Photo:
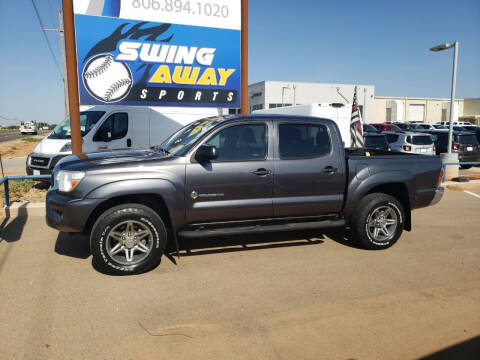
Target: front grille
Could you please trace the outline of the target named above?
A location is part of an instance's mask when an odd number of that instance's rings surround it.
[[[42,166],[44,167],[48,166],[50,158],[36,157],[31,157],[30,162],[32,166]]]

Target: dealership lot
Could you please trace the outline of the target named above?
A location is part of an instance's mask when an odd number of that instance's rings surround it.
[[[6,220],[0,233],[0,358],[62,359],[70,358],[139,359],[161,359],[169,357],[180,359],[249,358],[278,359],[359,358],[400,359],[421,357],[466,341],[470,344],[480,333],[480,228],[478,221],[480,198],[466,192],[447,192],[441,202],[434,207],[414,211],[413,217],[414,231],[403,236],[395,246],[386,251],[365,251],[354,247],[339,233],[288,233],[182,242],[182,256],[179,260],[164,257],[160,266],[153,271],[139,276],[115,277],[102,274],[93,269],[87,239],[77,235],[59,234],[46,226],[42,217],[16,218]],[[471,190],[473,194],[480,195],[480,190]]]

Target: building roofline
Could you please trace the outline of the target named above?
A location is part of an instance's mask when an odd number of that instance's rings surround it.
[[[438,98],[418,97],[405,97],[397,96],[399,97],[393,96],[376,96],[375,94],[375,99],[382,99],[401,100],[435,100],[446,101],[450,101],[450,98]],[[463,98],[456,98],[455,101],[464,100],[466,100]]]
[[[291,81],[271,80],[264,80],[254,83],[248,85],[250,86],[255,85],[263,83],[274,83],[295,84],[306,84],[311,85],[315,84],[322,85],[341,85],[349,86],[370,87],[375,87],[375,85],[367,84],[355,84],[335,83],[314,82],[298,81]]]

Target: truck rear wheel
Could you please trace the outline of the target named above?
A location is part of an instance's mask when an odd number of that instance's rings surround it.
[[[96,264],[103,272],[114,274],[137,274],[150,270],[158,265],[167,243],[167,233],[164,223],[154,210],[139,204],[124,204],[105,211],[98,219],[93,227],[90,238],[91,251]]]
[[[366,196],[360,201],[355,215],[352,219],[352,233],[359,244],[366,249],[375,250],[387,248],[391,246],[396,242],[403,232],[405,215],[401,203],[395,198],[389,195],[381,193],[374,193]]]

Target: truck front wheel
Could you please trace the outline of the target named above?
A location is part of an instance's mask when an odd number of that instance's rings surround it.
[[[97,266],[104,272],[114,274],[138,274],[149,270],[157,266],[165,250],[167,239],[167,233],[164,223],[154,210],[139,204],[124,204],[105,211],[97,220],[93,227],[90,238],[91,251]]]
[[[391,246],[396,242],[403,232],[405,215],[401,203],[395,198],[389,195],[381,193],[375,193],[365,196],[359,203],[356,213],[353,217],[351,226],[353,235],[359,244],[366,249],[375,250],[387,248]]]

